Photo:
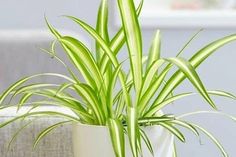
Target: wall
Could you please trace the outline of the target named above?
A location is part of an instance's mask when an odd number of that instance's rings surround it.
[[[58,16],[63,14],[74,15],[83,19],[93,25],[95,24],[97,7],[99,3],[99,0],[69,0],[65,1],[61,0],[42,0],[38,1],[34,0],[6,0],[8,1],[1,0],[0,3],[0,29],[46,29],[45,23],[43,17],[45,13],[49,20],[53,24],[58,28],[61,28],[75,31],[79,34],[85,35],[86,34],[77,26],[68,20]],[[236,45],[235,42],[225,46],[218,51],[205,62],[198,70],[201,77],[208,89],[224,89],[231,92],[236,93],[236,86],[235,82],[236,78],[236,74],[235,69],[236,65],[235,61],[236,55],[235,51]],[[218,137],[232,157],[236,152],[235,148],[236,142],[232,139],[236,139],[235,131],[236,127],[235,123],[225,118],[218,116],[207,115],[202,115],[196,119],[194,116],[189,119],[195,122],[200,123]],[[202,136],[202,145],[199,145],[198,139],[188,132],[186,131],[187,136],[186,137],[187,141],[185,145],[178,142],[178,148],[179,156],[184,157],[197,157],[201,156],[206,157],[220,157],[221,155],[215,146],[204,136]],[[186,29],[162,29],[163,42],[162,49],[162,56],[167,57],[174,56],[177,52],[196,30]],[[184,56],[188,57],[209,42],[222,37],[236,32],[236,29],[228,30],[230,29],[205,29],[184,52]],[[170,106],[164,112],[179,114],[198,110],[211,109],[199,96],[193,96],[193,97],[181,100]],[[236,110],[235,103],[230,100],[216,97],[214,99],[221,110],[236,116]],[[147,51],[151,39],[155,30],[156,29],[143,29],[144,50]],[[195,91],[187,80],[186,83],[175,91],[175,93],[187,90]],[[24,69],[19,65],[18,69]],[[16,77],[9,79],[12,81]],[[115,31],[114,27],[111,32]],[[36,66],[44,66],[40,64]],[[34,65],[31,70],[34,69]]]

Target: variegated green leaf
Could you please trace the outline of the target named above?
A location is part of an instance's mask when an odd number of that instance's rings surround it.
[[[78,84],[74,85],[74,87],[81,97],[85,100],[86,100],[86,101],[91,108],[96,117],[97,118],[100,125],[105,124],[105,116],[106,118],[105,112],[104,112],[101,104],[95,93],[92,88],[85,84]]]
[[[154,61],[152,61],[152,63],[147,70],[147,71],[143,80],[142,90],[141,91],[141,95],[142,97],[145,91],[146,93],[146,91],[150,85],[155,77],[155,76],[157,73],[157,71],[165,61],[161,59]]]
[[[189,62],[182,58],[169,58],[171,59],[166,59],[170,62],[175,65],[179,67],[180,71],[182,71],[185,75],[196,88],[199,92],[210,105],[214,108],[216,108],[216,107],[213,101],[212,101],[205,88],[197,73],[194,69],[194,68]]]
[[[53,55],[53,59],[55,59],[66,68],[69,73],[76,82],[80,83],[79,79],[77,77],[74,73],[72,69],[71,71],[71,69],[61,58],[57,56],[55,52],[51,52],[45,49],[41,48],[39,49],[43,51],[41,52],[44,52],[50,55],[50,56]],[[55,51],[54,49],[53,51]]]
[[[71,83],[65,83],[61,85],[58,89],[56,93],[56,95],[61,94],[63,92],[65,92],[63,91],[73,86],[75,84]]]
[[[132,73],[134,80],[134,85],[136,92],[137,99],[139,96],[142,84],[142,41],[140,28],[137,16],[135,10],[135,6],[133,0],[118,0],[119,7],[125,36],[129,53],[130,61],[130,65]]]
[[[96,30],[99,34],[104,40],[108,45],[110,44],[108,30],[107,25],[108,27],[108,0],[102,0],[99,8],[97,20]],[[110,78],[112,74],[112,64],[109,62],[107,67],[105,71],[101,71],[101,75],[102,73],[104,76],[104,83],[107,87],[109,84]],[[103,51],[104,51],[100,46],[100,45],[97,41],[96,44],[96,52],[97,62],[100,68],[102,57],[102,56],[106,56]]]
[[[137,117],[138,115],[137,111],[138,112],[136,108],[132,107],[129,107],[128,105],[127,112],[127,128],[128,134],[130,145],[132,151],[133,157],[138,157],[137,141],[136,143],[136,141],[139,135],[138,121]]]
[[[221,112],[217,111],[194,111],[196,112],[191,112],[184,114],[181,115],[176,118],[181,119],[189,116],[201,114],[212,114],[224,116],[234,121],[235,123],[236,121],[236,117],[228,114],[226,113]]]
[[[70,121],[63,121],[58,123],[57,123],[53,125],[52,125],[41,132],[37,137],[34,143],[33,147],[36,148],[36,147],[42,138],[43,138],[53,130],[62,125],[66,123],[72,122]]]
[[[185,93],[179,94],[175,96],[172,96],[161,103],[159,104],[157,104],[157,100],[156,102],[155,100],[152,106],[149,110],[150,111],[147,111],[146,115],[151,116],[149,115],[153,114],[167,105],[179,99],[189,96],[196,94],[197,93],[193,93],[189,92],[190,93]],[[228,92],[220,90],[210,90],[212,91],[208,91],[206,92],[210,95],[216,96],[220,96],[232,99],[235,99],[235,95],[232,94]]]
[[[203,128],[198,125],[191,123],[190,122],[191,125],[200,130],[211,139],[214,143],[215,145],[216,143],[216,145],[219,149],[224,157],[229,157],[229,156],[222,145],[220,143],[212,134]]]
[[[11,96],[13,97],[17,95],[26,91],[28,91],[34,89],[38,89],[48,87],[57,87],[60,85],[56,84],[49,84],[39,83],[35,83],[37,84],[32,84],[24,86],[21,87],[14,91],[14,94]]]
[[[40,73],[42,74],[38,74],[23,78],[16,82],[12,85],[6,90],[3,93],[0,97],[0,104],[1,106],[3,102],[8,95],[18,87],[25,83],[26,82],[34,78],[44,76],[53,76],[65,79],[68,81],[75,83],[76,82],[72,79],[64,75],[55,73]]]
[[[141,126],[144,125],[149,126],[158,124],[160,122],[169,122],[175,120],[175,118],[171,117],[162,116],[160,117],[156,117],[152,116],[154,117],[149,117],[139,118],[138,122],[140,126],[141,124]]]
[[[185,142],[185,138],[183,134],[175,127],[173,125],[163,122],[159,122],[159,126],[160,125],[171,132],[171,133],[177,137],[180,141]]]
[[[109,58],[115,68],[117,68],[119,65],[119,63],[116,57],[112,52],[112,50],[110,48],[102,38],[92,27],[88,25],[84,22],[77,18],[70,16],[66,16],[71,19],[77,23],[89,33],[100,45],[104,52]],[[127,92],[125,84],[125,80],[123,75],[120,71],[119,76],[119,77],[123,91],[123,94],[125,98],[125,100],[129,107],[130,106],[132,105],[131,100]]]
[[[33,93],[27,93],[23,95],[20,100],[18,105],[17,106],[17,110],[18,112],[20,108],[32,97]]]
[[[171,121],[171,123],[176,124],[178,125],[186,128],[193,132],[198,138],[200,135],[197,129],[189,123],[185,121],[174,119],[176,120]]]
[[[149,117],[153,115],[161,109],[172,102],[173,102],[184,97],[189,96],[194,94],[192,93],[182,93],[184,94],[179,94],[175,96],[171,97],[168,99],[167,99],[164,101],[158,104],[158,102],[154,102],[150,109],[143,115]]]
[[[109,110],[110,115],[113,119],[114,118],[113,109],[113,99],[112,95],[113,97],[113,92],[116,82],[117,78],[121,68],[121,63],[114,72],[114,73],[110,81],[107,92],[107,103]]]
[[[196,38],[201,31],[203,31],[203,29],[201,29],[195,33],[188,41],[178,53],[176,56],[177,57],[179,57],[183,52],[189,45],[192,41],[192,40]]]
[[[195,69],[205,60],[212,54],[217,50],[223,46],[231,42],[236,40],[236,35],[234,34],[220,39],[213,42],[209,44],[194,54],[192,58],[189,61],[190,63]],[[183,72],[179,70],[174,74],[172,76],[167,82],[165,86],[161,92],[158,97],[158,101],[159,103],[161,102],[175,89],[186,77],[183,73]]]
[[[110,47],[112,51],[116,56],[123,45],[124,45],[125,41],[125,36],[123,27],[122,26],[113,38],[110,43]],[[109,60],[109,58],[105,55],[103,55],[101,63],[101,72],[104,72],[108,64],[107,64]],[[137,9],[136,10],[137,16],[139,16],[141,12],[143,5],[143,1],[145,0],[141,0],[139,5]]]
[[[161,46],[161,42],[160,31],[158,30],[155,35],[154,39],[153,39],[151,47],[149,53],[148,60],[147,64],[146,69],[150,69],[149,68],[153,63],[155,61],[160,59]]]
[[[53,100],[54,101],[47,101],[31,102],[30,104],[50,105],[54,105],[66,107],[77,112],[82,118],[87,120],[89,122],[93,121],[93,117],[91,117],[80,103],[80,102],[70,99],[67,98],[69,97],[61,97],[58,95],[56,95],[56,90],[51,90],[47,89],[49,90],[40,90],[25,92],[27,93],[25,94],[30,93],[30,97],[31,96],[35,95],[40,96]],[[20,105],[19,103],[18,108],[18,109],[24,104],[27,104],[24,102],[20,102],[23,104]],[[29,99],[28,97],[27,99]]]
[[[173,157],[177,157],[177,153],[175,141],[174,140],[173,149]]]
[[[13,135],[8,145],[8,153],[10,150],[10,148],[13,143],[15,140],[23,130],[27,128],[33,121],[30,121],[28,122],[19,128]]]
[[[208,94],[213,95],[225,97],[230,98],[236,100],[236,96],[233,94],[232,93],[220,90],[211,90],[213,91],[208,91],[207,90]]]
[[[73,116],[66,114],[58,112],[50,111],[40,111],[38,112],[33,112],[24,114],[13,118],[2,123],[0,123],[0,128],[4,127],[5,126],[10,124],[11,123],[23,118],[33,116],[52,116],[64,118],[75,122],[79,122],[81,121],[77,118]]]
[[[141,128],[140,130],[140,133],[141,137],[145,143],[148,149],[152,155],[154,157],[154,153],[152,145],[149,138],[146,134],[145,131],[144,132]]]
[[[102,0],[99,8],[97,20],[96,30],[99,34],[104,40],[105,41],[108,43],[109,43],[109,38],[108,29],[107,25],[108,27],[108,0]],[[104,54],[103,50],[104,49],[100,48],[100,44],[98,43],[96,43],[96,50],[97,62],[100,63],[101,59]]]
[[[66,51],[68,55],[74,64],[80,71],[89,81],[90,82],[95,82],[97,86],[97,89],[100,89],[102,86],[103,78],[95,61],[91,53],[87,47],[82,43],[74,38],[70,37],[63,37],[58,40],[69,50]]]
[[[125,157],[125,145],[124,134],[123,127],[120,121],[118,120],[112,119],[108,119],[108,125],[109,129],[112,142],[114,151],[116,156],[117,157]]]
[[[165,69],[160,73],[159,77],[157,77],[145,92],[140,98],[138,105],[139,105],[139,109],[140,115],[143,115],[144,110],[150,101],[151,99],[155,94],[162,84],[164,80],[165,76],[166,76],[170,69],[171,68],[167,68]]]

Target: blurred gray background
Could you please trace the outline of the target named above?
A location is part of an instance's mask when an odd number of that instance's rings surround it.
[[[44,20],[44,13],[48,17],[49,21],[57,28],[65,30],[71,34],[82,37],[88,44],[92,44],[93,40],[75,24],[67,19],[58,16],[65,14],[76,16],[95,26],[96,20],[96,16],[97,10],[100,0],[39,0],[0,0],[0,88],[0,92],[4,89],[11,83],[15,81],[23,75],[27,75],[42,72],[65,72],[62,65],[58,64],[47,55],[40,53],[38,47],[42,47],[47,48],[51,40],[50,35],[44,34],[47,29]],[[199,67],[198,71],[207,88],[211,90],[216,89],[223,89],[236,94],[236,64],[235,60],[236,56],[236,42],[227,45],[219,50],[213,55],[203,64]],[[194,115],[188,119],[200,124],[216,135],[225,147],[230,156],[235,156],[236,152],[235,148],[236,142],[236,123],[221,116],[201,115],[196,118]],[[220,157],[221,155],[215,145],[204,136],[202,136],[202,145],[199,144],[198,139],[186,130],[186,144],[178,143],[178,152],[180,157]],[[199,29],[161,29],[162,33],[162,57],[168,57],[174,56],[182,47],[186,41]],[[214,40],[230,34],[236,33],[236,29],[227,29],[221,28],[219,29],[205,29],[192,43],[185,51],[183,55],[186,59],[199,49],[208,43]],[[179,101],[165,109],[165,113],[173,113],[180,114],[193,111],[211,109],[198,95]],[[236,103],[228,99],[219,98],[215,97],[214,99],[221,110],[236,116]],[[7,40],[7,34],[12,30],[35,30],[45,32],[40,37],[36,35],[26,36],[22,38],[20,34],[15,33],[15,41]],[[143,34],[144,50],[147,51],[156,28],[143,28]],[[174,92],[176,93],[187,90],[195,91],[187,80],[185,83]],[[110,13],[111,25],[112,29],[110,30],[112,34],[117,30],[117,26],[113,25],[112,13]],[[125,48],[121,54],[127,53]],[[28,41],[29,37],[32,40]]]

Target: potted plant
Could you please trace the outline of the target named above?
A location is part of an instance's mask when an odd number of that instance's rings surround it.
[[[96,52],[94,53],[80,41],[70,36],[66,36],[61,34],[46,20],[48,26],[51,32],[57,39],[52,43],[50,51],[44,50],[61,63],[68,71],[69,76],[53,73],[43,73],[23,78],[12,85],[1,94],[0,99],[0,103],[3,109],[14,106],[19,110],[27,104],[33,105],[26,113],[0,124],[1,128],[17,120],[24,119],[30,116],[42,117],[43,116],[55,116],[64,118],[66,120],[51,126],[40,133],[33,144],[35,148],[39,141],[51,131],[61,125],[71,123],[75,124],[73,132],[75,157],[93,156],[100,157],[108,157],[114,156],[118,157],[133,156],[133,157],[144,156],[165,157],[176,156],[173,140],[173,135],[183,142],[185,141],[184,134],[177,128],[180,126],[190,130],[197,136],[199,136],[199,131],[205,133],[216,145],[225,157],[228,155],[217,139],[205,129],[197,125],[181,119],[189,115],[204,113],[210,113],[221,114],[235,120],[235,118],[229,115],[217,111],[217,108],[211,98],[212,95],[226,97],[236,99],[234,95],[224,91],[214,90],[209,91],[205,87],[195,69],[212,54],[219,48],[230,42],[236,40],[236,35],[231,35],[215,41],[207,45],[195,53],[189,60],[179,56],[198,33],[193,36],[176,57],[170,58],[162,58],[160,54],[161,42],[159,30],[155,35],[147,57],[144,56],[142,48],[142,37],[138,17],[141,11],[143,0],[136,9],[133,0],[117,0],[122,21],[122,26],[118,32],[110,40],[107,23],[108,19],[108,7],[107,0],[102,0],[99,10],[96,29],[87,24],[81,20],[71,16],[65,16],[79,25],[95,39],[96,43]],[[177,100],[195,94],[191,92],[181,93],[176,95],[172,92],[187,78],[198,92],[215,111],[195,112],[180,116],[176,116],[171,114],[162,113],[161,110],[169,104]],[[60,84],[38,83],[29,83],[30,80],[44,76],[49,76],[58,77],[64,79],[66,83]],[[74,113],[70,114],[56,111],[37,111],[37,108],[45,104],[49,104],[69,109]],[[73,69],[69,66],[56,54],[55,49],[56,43],[60,43],[69,59],[75,68]],[[128,57],[126,60],[120,61],[117,56],[121,48],[125,44],[127,45]],[[19,103],[12,105],[6,101],[20,97]],[[30,101],[33,96],[38,96],[42,99],[35,101]],[[83,76],[83,80],[79,79],[75,71],[76,70]],[[124,70],[123,66],[129,64],[129,72]],[[177,67],[177,70],[172,70],[173,67]]]

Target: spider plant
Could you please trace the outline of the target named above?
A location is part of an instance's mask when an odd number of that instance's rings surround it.
[[[175,57],[169,58],[165,58],[161,57],[161,36],[160,31],[157,31],[151,44],[148,56],[144,56],[142,45],[142,34],[140,28],[138,17],[141,11],[143,0],[136,9],[133,0],[117,0],[121,19],[122,25],[118,32],[112,38],[108,32],[108,0],[102,0],[99,9],[96,28],[94,28],[78,18],[71,16],[64,16],[77,24],[85,30],[95,41],[96,51],[94,52],[79,40],[73,37],[61,34],[46,20],[48,28],[55,37],[55,41],[52,42],[50,50],[41,49],[50,55],[64,66],[68,71],[68,76],[62,74],[52,73],[43,73],[25,77],[13,84],[0,95],[0,102],[2,109],[16,105],[19,111],[25,105],[31,104],[32,108],[26,113],[0,124],[1,128],[15,121],[31,116],[55,116],[63,118],[67,120],[58,123],[47,128],[39,134],[34,143],[35,148],[41,139],[54,129],[63,124],[75,122],[91,125],[95,125],[108,126],[115,154],[118,157],[125,157],[125,134],[127,134],[132,151],[133,157],[137,157],[142,155],[141,141],[144,141],[151,153],[153,153],[152,145],[142,128],[154,125],[159,125],[170,131],[174,135],[181,141],[185,143],[185,137],[178,127],[183,127],[193,132],[196,136],[200,135],[200,131],[208,136],[216,145],[225,157],[228,155],[223,147],[213,135],[200,126],[184,120],[183,118],[190,115],[205,113],[211,113],[224,115],[234,120],[236,119],[231,116],[217,111],[217,107],[212,99],[212,96],[221,96],[236,99],[234,95],[221,90],[207,90],[195,69],[211,55],[217,50],[229,42],[236,40],[236,34],[227,36],[208,44],[197,52],[189,59],[181,57],[182,52],[197,35],[199,31],[185,44],[183,48]],[[175,101],[195,94],[200,94],[205,100],[215,111],[200,111],[179,116],[159,113],[165,107]],[[74,112],[74,115],[53,111],[36,111],[37,107],[45,104],[58,106],[67,108]],[[197,93],[189,92],[175,94],[172,92],[187,78],[195,88]],[[61,84],[43,83],[38,82],[34,83],[28,82],[38,77],[49,77],[61,78],[65,82]],[[59,43],[61,45],[69,60],[74,65],[73,69],[65,63],[55,51],[55,45]],[[127,44],[127,60],[119,60],[117,56],[124,44]],[[11,105],[11,100],[21,97],[18,103]],[[129,71],[125,71],[123,65],[129,65]],[[83,79],[78,79],[77,72],[82,75]],[[40,100],[34,101],[35,96],[40,97]]]

